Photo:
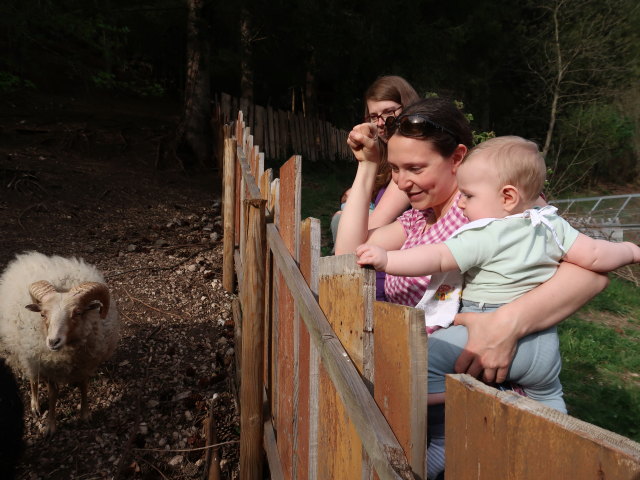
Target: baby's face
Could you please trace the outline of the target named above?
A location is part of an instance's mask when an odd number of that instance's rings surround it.
[[[349,194],[351,190],[352,189],[347,189],[343,194],[341,198],[341,203],[345,203],[347,201]]]
[[[460,166],[456,175],[459,190],[461,194],[458,205],[463,211],[464,216],[470,221],[486,218],[503,218],[509,214],[504,208],[501,186],[497,183],[497,173],[493,165],[483,161],[480,154]]]

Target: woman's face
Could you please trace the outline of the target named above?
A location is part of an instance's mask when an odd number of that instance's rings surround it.
[[[378,127],[378,134],[381,139],[386,142],[387,141],[385,129],[385,120],[390,116],[398,116],[401,112],[401,105],[396,102],[387,100],[381,101],[367,100],[367,106],[370,118],[376,116],[376,120],[371,122]]]
[[[443,206],[450,200],[452,195],[457,191],[456,172],[462,158],[466,152],[466,147],[459,146],[451,157],[445,158],[434,149],[432,142],[423,139],[406,137],[396,134],[389,139],[388,146],[388,161],[392,168],[392,177],[400,189],[406,193],[413,208],[421,210]]]

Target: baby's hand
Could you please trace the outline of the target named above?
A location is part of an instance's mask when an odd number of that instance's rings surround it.
[[[386,250],[378,246],[366,244],[363,244],[356,248],[356,254],[358,257],[357,263],[360,265],[370,265],[379,271],[383,271],[386,267],[388,259]]]

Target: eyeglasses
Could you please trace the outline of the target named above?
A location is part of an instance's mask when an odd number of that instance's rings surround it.
[[[389,138],[397,131],[402,135],[408,137],[428,137],[434,130],[444,132],[450,135],[459,143],[459,138],[452,131],[433,121],[424,115],[418,114],[411,114],[407,115],[402,115],[398,117],[390,117],[385,120],[385,129]]]
[[[387,109],[378,115],[374,113],[367,116],[364,120],[373,123],[378,123],[378,120],[381,119],[386,123],[387,119],[396,117],[396,112],[402,108],[402,105],[394,108]]]

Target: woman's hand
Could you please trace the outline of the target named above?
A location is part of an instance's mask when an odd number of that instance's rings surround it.
[[[367,161],[377,163],[380,161],[380,153],[378,145],[378,129],[373,123],[364,123],[355,126],[348,135],[347,142],[357,160],[360,162]]]
[[[499,309],[492,312],[480,313],[461,313],[457,314],[454,321],[454,325],[464,325],[468,331],[468,343],[455,364],[455,372],[460,373],[467,373],[488,383],[501,383],[506,380],[509,368],[514,356],[519,338],[515,328],[516,323],[503,315],[504,310]]]
[[[454,324],[467,326],[469,336],[467,345],[457,361],[455,367],[456,372],[469,374],[476,377],[482,376],[483,381],[500,383],[505,380],[519,340],[529,334],[541,331],[556,325],[579,309],[607,286],[608,282],[607,276],[589,271],[567,262],[561,262],[556,273],[547,281],[513,301],[502,306],[493,312],[483,313],[463,313],[456,316]]]

